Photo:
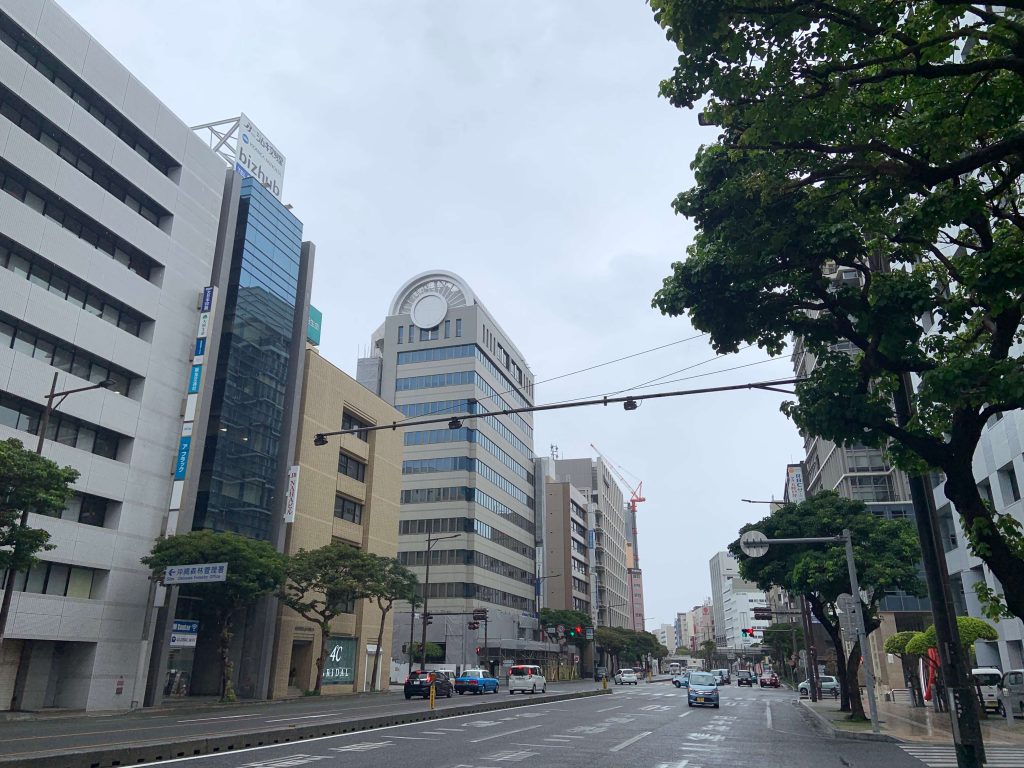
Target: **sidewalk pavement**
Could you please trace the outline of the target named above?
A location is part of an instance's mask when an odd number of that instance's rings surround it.
[[[937,744],[953,744],[950,713],[946,712],[936,712],[930,704],[926,707],[912,707],[909,703],[879,701],[877,706],[879,718],[879,728],[882,739]],[[806,698],[800,702],[825,721],[835,734],[867,739],[879,738],[874,735],[871,722],[853,723],[848,720],[848,713],[839,711],[839,703],[831,698],[812,703]],[[1011,727],[1005,717],[989,714],[988,718],[980,721],[984,744],[992,746],[1024,746],[1024,720],[1018,718]]]

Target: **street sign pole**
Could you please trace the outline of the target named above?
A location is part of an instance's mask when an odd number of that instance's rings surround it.
[[[874,665],[872,655],[867,645],[867,636],[864,631],[865,623],[862,615],[860,591],[854,559],[851,532],[847,529],[843,529],[843,536],[852,594],[852,600],[855,635],[857,639],[859,648],[864,660],[865,676],[873,733],[880,734],[875,688]],[[859,696],[859,690],[855,693]]]

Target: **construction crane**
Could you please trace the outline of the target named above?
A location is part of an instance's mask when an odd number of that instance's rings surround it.
[[[634,489],[611,460],[606,456],[591,442],[590,447],[601,457],[617,479],[621,481],[627,490],[630,490],[629,508],[634,515],[634,521],[637,510],[637,504],[647,501],[642,494],[642,480]],[[636,532],[635,526],[633,532],[635,538]]]

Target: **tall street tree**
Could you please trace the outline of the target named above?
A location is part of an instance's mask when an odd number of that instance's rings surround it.
[[[971,463],[987,420],[1024,405],[1024,367],[1013,346],[1022,340],[1024,281],[1024,215],[1020,207],[1024,147],[1024,7],[917,0],[856,0],[753,2],[742,0],[649,0],[657,21],[680,54],[660,92],[677,107],[701,110],[700,123],[717,127],[717,137],[699,151],[693,163],[696,185],[676,198],[673,208],[693,221],[697,232],[686,261],[676,263],[652,303],[666,315],[688,315],[694,327],[707,332],[716,351],[728,353],[752,344],[779,355],[792,335],[816,357],[816,368],[796,388],[798,401],[783,405],[802,432],[838,442],[887,446],[898,465],[910,471],[942,470],[945,494],[960,515],[973,553],[986,561],[1005,592],[986,596],[1014,615],[1024,618],[1024,538],[1019,521],[995,511],[979,493]],[[920,384],[908,393],[910,373]],[[910,396],[914,409],[898,411]]]
[[[353,612],[356,601],[369,597],[372,593],[371,580],[374,575],[375,565],[363,551],[342,542],[335,541],[314,550],[302,550],[288,558],[285,583],[281,592],[281,601],[318,627],[321,641],[320,653],[316,660],[317,674],[313,691],[317,696],[321,693],[332,622],[340,614]]]
[[[374,601],[381,612],[371,683],[371,690],[377,690],[377,684],[386,618],[396,601],[401,600],[415,603],[418,580],[414,573],[393,558],[380,556],[372,553],[366,553],[368,567],[368,580],[364,585],[368,593],[368,599]]]
[[[166,568],[177,565],[227,562],[226,581],[188,585],[190,595],[200,598],[199,608],[203,615],[212,619],[219,634],[219,652],[221,672],[220,693],[222,701],[235,701],[235,694],[232,680],[233,664],[229,653],[235,620],[261,597],[277,590],[284,580],[287,558],[267,542],[230,533],[199,530],[158,540],[148,555],[140,561],[152,570],[154,579],[162,582]]]
[[[923,586],[918,577],[920,551],[912,525],[902,520],[887,520],[868,511],[863,503],[842,498],[833,492],[822,492],[799,504],[787,504],[761,520],[743,527],[739,533],[757,529],[770,538],[803,538],[836,536],[849,529],[853,538],[854,559],[861,588],[865,636],[879,627],[878,606],[887,591],[898,589],[917,595],[923,594]],[[806,597],[813,613],[828,634],[833,644],[838,662],[843,711],[850,711],[852,719],[865,720],[858,681],[861,653],[859,642],[854,644],[848,657],[843,644],[838,615],[838,596],[851,591],[844,544],[795,544],[773,545],[763,557],[751,558],[741,552],[738,539],[729,545],[729,551],[737,558],[741,575],[765,590],[777,586]]]

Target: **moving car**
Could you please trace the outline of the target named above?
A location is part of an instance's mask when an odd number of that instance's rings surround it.
[[[629,684],[638,685],[638,677],[634,669],[628,668],[624,668],[616,672],[614,679],[615,684],[620,685]]]
[[[972,682],[980,693],[981,701],[986,711],[998,711],[1000,707],[1000,699],[999,690],[1002,678],[1002,672],[996,668],[972,668],[971,673]]]
[[[759,679],[759,686],[762,688],[767,687],[780,688],[780,681],[777,675],[773,672],[769,671],[765,671]]]
[[[710,674],[714,675],[718,685],[729,685],[731,682],[730,673],[727,668],[711,669]]]
[[[597,666],[595,669],[594,678],[595,682],[599,682],[603,679],[607,677],[608,673],[606,667],[602,666]]]
[[[1024,669],[1014,669],[1007,672],[1003,675],[1001,685],[1004,695],[1009,697],[1011,709],[1014,715],[1024,715]],[[999,713],[1005,715],[1005,708],[1002,702],[1000,702]]]
[[[737,673],[737,686],[745,686],[751,687],[753,686],[754,676],[753,672],[749,670],[739,670]]]
[[[719,691],[716,678],[712,673],[700,672],[695,672],[690,675],[687,698],[689,707],[700,706],[711,706],[718,709],[720,705]]]
[[[517,691],[535,693],[539,690],[542,693],[546,692],[546,681],[539,666],[522,664],[512,666],[509,671],[509,695]]]
[[[677,688],[688,687],[689,675],[688,671],[674,677],[671,682]]]
[[[436,671],[429,671],[413,670],[404,682],[404,694],[406,699],[410,699],[414,695],[428,698],[432,686],[435,690],[435,697],[451,697],[453,688],[451,681],[445,673]]]
[[[460,695],[467,692],[471,693],[480,694],[490,691],[494,693],[498,692],[499,683],[497,678],[491,677],[487,671],[483,669],[467,669],[462,674],[455,678],[454,685],[455,691]]]
[[[822,695],[828,694],[833,695],[838,695],[840,691],[840,686],[838,681],[835,677],[826,675],[819,675],[819,682]],[[805,680],[798,685],[798,692],[801,697],[809,696],[810,688],[810,680]]]

